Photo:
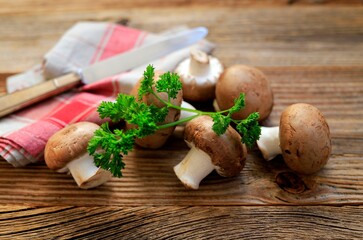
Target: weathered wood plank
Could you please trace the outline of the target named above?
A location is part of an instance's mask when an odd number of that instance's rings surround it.
[[[167,1],[159,0],[125,0],[121,1],[103,0],[99,0],[90,5],[88,0],[80,0],[76,2],[69,0],[61,0],[51,3],[45,0],[18,0],[14,1],[0,0],[0,14],[11,14],[15,13],[20,14],[29,14],[30,10],[37,13],[59,12],[72,11],[95,11],[107,11],[111,7],[115,9],[130,8],[149,8],[153,9],[157,8],[178,7],[191,7],[195,8],[200,7],[269,7],[288,7],[292,5],[297,6],[326,5],[335,6],[351,6],[353,5],[362,6],[363,2],[360,0],[261,0],[257,1],[245,0],[228,0],[224,1],[214,0],[195,0],[191,1],[187,0],[171,0]]]
[[[289,182],[286,178],[286,173],[290,173],[280,158],[268,163],[263,162],[260,155],[256,152],[249,156],[247,164],[240,176],[233,178],[222,178],[214,173],[210,175],[202,182],[199,191],[185,190],[174,174],[171,168],[186,154],[187,150],[183,145],[183,150],[178,149],[154,153],[144,151],[142,156],[129,156],[125,160],[127,166],[122,179],[113,179],[101,187],[87,191],[77,188],[71,176],[51,172],[44,166],[31,166],[27,168],[16,169],[3,162],[0,165],[0,187],[1,191],[0,200],[1,204],[16,204],[23,203],[40,206],[46,206],[72,204],[79,206],[106,205],[152,205],[156,206],[167,205],[295,205],[357,205],[363,203],[363,186],[362,165],[363,157],[347,154],[340,156],[333,155],[325,169],[315,176],[303,176],[293,175]],[[166,154],[170,154],[167,159]]]
[[[94,205],[151,205],[155,206],[172,205],[300,205],[357,205],[363,203],[363,107],[363,67],[265,67],[261,68],[271,80],[275,98],[274,112],[264,124],[273,126],[278,124],[280,112],[291,103],[302,102],[311,103],[320,109],[326,117],[332,133],[333,150],[330,160],[324,169],[315,175],[309,176],[290,174],[281,157],[266,163],[257,149],[250,152],[246,166],[237,178],[221,178],[214,172],[203,181],[198,191],[186,190],[175,176],[172,167],[182,160],[189,149],[181,138],[181,131],[176,132],[166,146],[159,150],[151,150],[139,149],[125,158],[126,166],[123,179],[115,179],[96,189],[86,191],[77,188],[71,176],[52,172],[41,163],[24,168],[14,168],[4,162],[0,162],[0,204],[28,204],[40,206],[65,205],[87,206]]]
[[[268,207],[264,208],[258,207],[182,207],[178,206],[168,207],[147,207],[143,206],[137,207],[78,207],[66,206],[44,207],[3,206],[0,209],[0,238],[13,239],[27,239],[31,238],[44,239],[125,239],[224,239],[228,236],[228,239],[304,239],[360,239],[363,234],[363,207],[358,207]]]
[[[293,103],[302,102],[308,103],[316,106],[322,111],[327,119],[333,136],[337,137],[354,138],[361,139],[363,135],[362,123],[363,115],[363,68],[359,67],[327,67],[323,68],[317,67],[312,67],[266,68],[261,68],[271,80],[274,94],[275,104],[270,118],[266,121],[265,125],[272,126],[278,125],[279,121],[279,117],[284,108]]]
[[[226,66],[236,63],[242,63],[258,66],[277,66],[342,65],[346,66],[363,64],[363,8],[351,6],[337,7],[333,6],[303,7],[252,7],[234,6],[240,1],[217,1],[230,7],[215,7],[215,5],[200,7],[196,7],[191,11],[188,6],[183,6],[159,8],[122,8],[123,1],[110,8],[111,3],[103,1],[104,6],[99,9],[82,8],[83,4],[68,4],[57,3],[53,12],[53,4],[42,2],[34,2],[35,6],[30,12],[25,10],[31,3],[15,7],[12,1],[3,1],[0,5],[0,23],[0,72],[19,72],[41,62],[44,54],[51,49],[63,33],[76,22],[88,20],[109,21],[128,20],[129,26],[156,32],[181,24],[196,26],[203,25],[209,28],[210,32],[208,39],[218,44],[215,53]],[[172,13],[173,18],[164,19]],[[188,5],[191,1],[181,1]]]

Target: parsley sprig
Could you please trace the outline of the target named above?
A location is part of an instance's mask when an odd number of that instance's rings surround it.
[[[90,140],[87,149],[90,155],[94,156],[94,161],[96,165],[111,172],[115,177],[121,177],[125,165],[123,161],[123,156],[127,155],[134,148],[135,140],[150,135],[154,134],[157,130],[174,126],[189,121],[197,116],[206,115],[211,116],[214,122],[212,129],[219,135],[223,134],[231,123],[236,124],[236,128],[242,136],[242,141],[250,148],[260,136],[261,130],[258,123],[259,113],[255,112],[249,115],[246,119],[240,120],[236,120],[232,118],[232,114],[237,112],[245,107],[245,96],[243,92],[235,101],[234,105],[229,109],[217,112],[208,112],[181,107],[171,103],[171,99],[174,99],[182,88],[182,84],[177,74],[168,72],[161,75],[158,81],[154,82],[155,70],[153,66],[149,65],[144,72],[137,98],[124,94],[119,94],[114,102],[109,102],[103,101],[99,106],[97,110],[101,118],[108,118],[114,122],[125,121],[136,126],[136,128],[126,130],[118,129],[111,130],[107,122],[101,125],[99,129],[95,131],[94,137]],[[194,115],[171,123],[163,123],[168,112],[171,108],[195,113]],[[148,105],[140,101],[144,96],[150,94],[154,96],[165,105],[160,109],[154,105]],[[167,102],[161,98],[157,93],[166,93],[168,98]]]

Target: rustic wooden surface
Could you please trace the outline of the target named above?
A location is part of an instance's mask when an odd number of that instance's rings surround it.
[[[7,74],[22,71],[41,61],[42,55],[51,48],[64,31],[77,21],[86,20],[122,21],[130,26],[157,32],[178,24],[201,25],[207,26],[210,31],[208,39],[218,44],[215,53],[227,66],[237,63],[242,63],[259,67],[271,80],[275,98],[273,113],[264,124],[270,126],[277,125],[280,113],[288,105],[297,102],[307,102],[319,108],[326,117],[332,133],[333,151],[327,166],[320,172],[312,176],[297,175],[287,169],[280,156],[267,164],[257,149],[251,150],[247,163],[240,176],[230,179],[222,178],[213,172],[203,181],[198,191],[185,190],[175,176],[171,168],[181,160],[188,150],[181,137],[181,132],[177,131],[165,147],[156,151],[138,149],[125,159],[127,166],[122,179],[113,179],[101,187],[91,190],[79,190],[70,176],[52,172],[41,163],[22,168],[13,168],[4,161],[0,161],[0,239],[7,239],[67,239],[72,238],[98,239],[102,238],[119,239],[237,239],[247,238],[274,239],[358,239],[363,237],[363,16],[362,1],[326,1],[320,4],[308,0],[287,4],[288,1],[202,1],[135,1],[98,1],[90,6],[87,1],[58,1],[54,3],[43,1],[0,1],[0,93],[4,88],[4,79]]]

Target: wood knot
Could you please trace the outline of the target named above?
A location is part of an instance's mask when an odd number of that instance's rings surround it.
[[[276,177],[276,182],[279,186],[279,187],[285,191],[290,193],[297,194],[304,192],[307,188],[307,187],[304,182],[299,176],[292,172],[280,172]]]
[[[116,20],[116,24],[120,25],[127,26],[129,25],[130,19],[126,18],[121,18]]]

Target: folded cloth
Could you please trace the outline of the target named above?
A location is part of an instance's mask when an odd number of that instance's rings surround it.
[[[101,124],[103,120],[99,119],[96,109],[100,102],[104,100],[112,100],[120,93],[128,93],[139,78],[147,65],[143,65],[127,72],[122,73],[79,88],[73,91],[59,95],[0,119],[0,157],[6,160],[15,167],[25,166],[30,163],[43,160],[45,145],[50,136],[68,124],[81,121],[89,121]],[[159,34],[155,34],[110,23],[81,22],[77,24],[64,34],[57,44],[46,55],[43,63],[25,72],[9,78],[7,82],[9,93],[23,88],[72,71],[76,71],[80,68],[105,59],[112,56],[160,39],[160,35],[172,34],[186,27],[176,28]],[[172,71],[180,61],[189,56],[189,47],[172,53],[151,63],[157,69],[163,71]],[[206,52],[211,52],[215,46],[209,42],[204,40],[193,46]]]

